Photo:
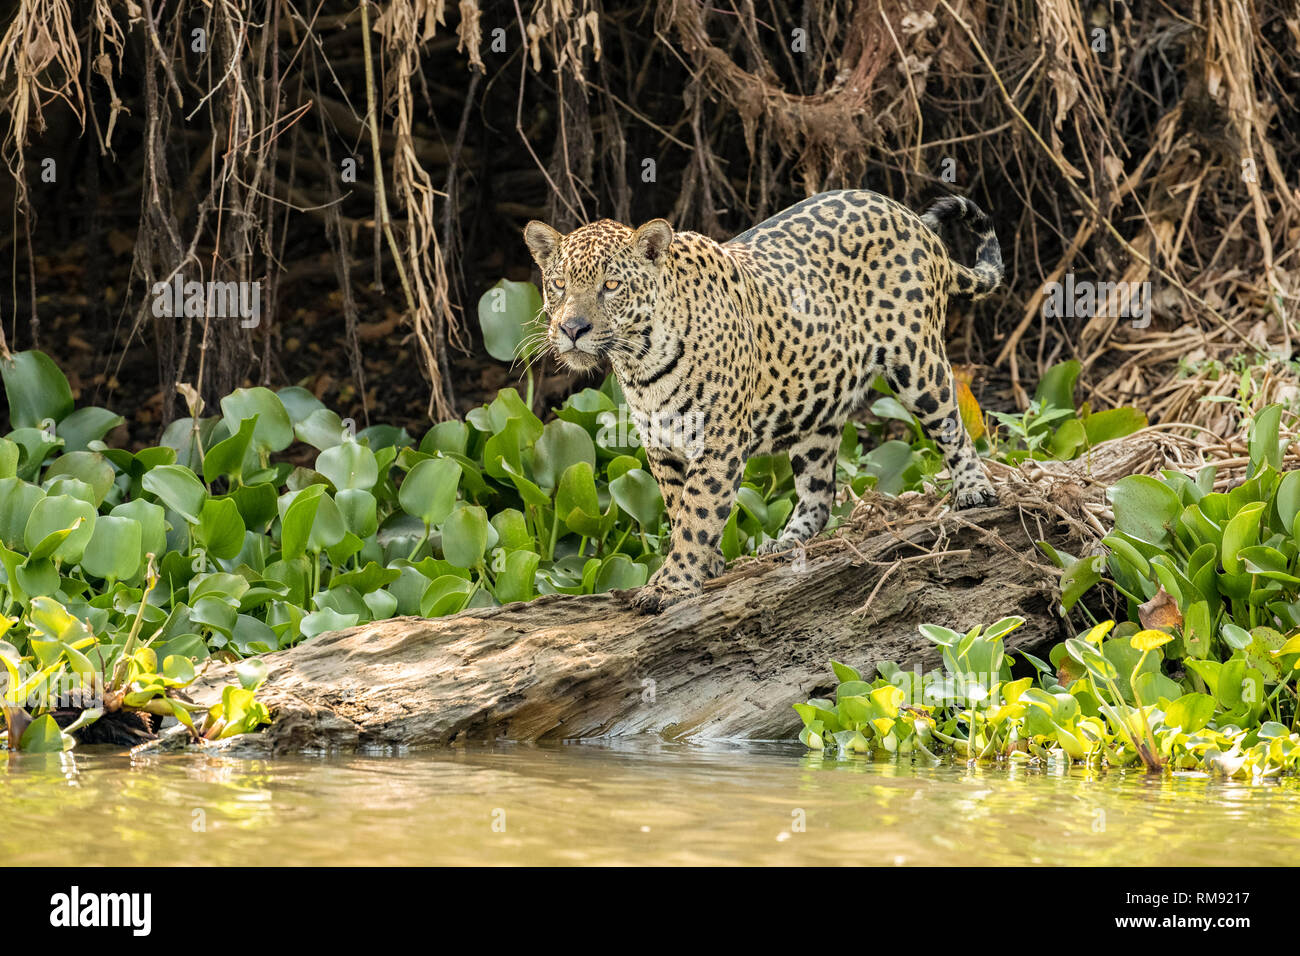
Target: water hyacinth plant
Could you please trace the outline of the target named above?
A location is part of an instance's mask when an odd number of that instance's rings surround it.
[[[399,615],[444,616],[468,608],[528,600],[542,593],[587,594],[641,586],[658,567],[669,538],[663,503],[615,379],[573,394],[544,422],[527,399],[509,387],[459,420],[438,423],[416,441],[405,429],[379,424],[358,431],[303,388],[241,388],[222,399],[216,413],[178,419],[166,428],[158,445],[130,452],[104,440],[124,419],[103,407],[75,408],[68,381],[48,355],[29,350],[0,361],[12,429],[0,442],[0,651],[9,671],[5,705],[9,747],[64,747],[70,734],[113,707],[174,717],[208,738],[255,727],[267,716],[255,699],[256,672],[229,689],[227,710],[197,717],[182,691],[209,657],[238,662],[338,629]],[[884,388],[871,425],[845,427],[838,475],[848,490],[831,523],[840,523],[868,488],[891,494],[936,485],[943,459],[915,421]],[[720,545],[730,561],[779,534],[796,501],[789,460],[781,456],[751,459]],[[501,283],[479,305],[484,337],[495,356],[536,348],[536,290],[528,283]],[[989,434],[969,392],[962,405],[987,454],[1042,455],[1042,448]],[[46,703],[68,675],[103,692],[77,714]],[[310,466],[283,460],[290,447],[315,449]],[[1051,429],[1078,421],[1073,408],[1052,418]],[[1069,389],[1056,388],[1042,402],[1067,401]],[[1103,439],[1095,429],[1072,453]],[[57,740],[50,727],[56,715],[65,720]]]
[[[935,759],[948,752],[969,761],[1075,761],[1096,766],[1216,771],[1229,776],[1265,777],[1300,770],[1300,742],[1294,705],[1300,637],[1271,653],[1286,692],[1269,703],[1245,700],[1236,674],[1219,674],[1207,693],[1199,689],[1194,671],[1176,680],[1167,675],[1163,651],[1174,639],[1165,631],[1106,621],[1055,647],[1052,656],[1064,662],[1058,669],[1025,654],[1037,674],[1014,679],[1002,639],[1024,621],[1016,616],[962,634],[927,624],[919,630],[942,650],[942,669],[923,673],[883,662],[871,682],[847,664],[831,663],[838,682],[834,699],[814,699],[794,706],[804,725],[799,738],[807,747],[840,756],[855,753],[909,754]]]
[[[1138,761],[1149,767],[1195,768],[1257,776],[1296,771],[1300,753],[1297,725],[1297,672],[1300,667],[1300,471],[1280,472],[1287,442],[1279,437],[1281,406],[1262,408],[1251,422],[1246,478],[1227,490],[1218,490],[1216,468],[1206,467],[1193,478],[1177,472],[1123,478],[1108,491],[1116,519],[1099,555],[1069,556],[1041,544],[1062,570],[1062,612],[1091,616],[1082,599],[1096,588],[1110,587],[1124,598],[1129,621],[1093,623],[1079,637],[1053,646],[1047,662],[1025,655],[1038,671],[1038,687],[1013,680],[999,647],[977,628],[964,636],[936,627],[922,631],[943,646],[945,669],[961,674],[990,654],[1000,662],[1001,672],[961,706],[947,702],[925,712],[935,725],[934,735],[963,756],[1042,757],[1055,753],[1073,759],[1122,766]],[[826,730],[837,745],[857,738],[841,736],[856,727],[804,706],[805,743],[826,745]],[[882,664],[874,690],[897,683],[891,665]],[[989,629],[1005,634],[1006,621]]]

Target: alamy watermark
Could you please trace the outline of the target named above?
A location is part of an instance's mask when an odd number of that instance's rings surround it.
[[[1084,318],[1103,317],[1130,318],[1134,329],[1146,329],[1151,323],[1151,285],[1150,281],[1136,282],[1103,282],[1076,278],[1073,273],[1065,273],[1062,282],[1048,282],[1043,287],[1043,315],[1048,318]]]
[[[617,412],[606,411],[597,416],[600,427],[596,437],[597,443],[605,447],[627,448],[642,445],[653,448],[669,449],[682,454],[688,459],[696,458],[704,449],[705,421],[704,413],[692,412],[684,414],[659,414],[643,415],[621,403]]]
[[[52,894],[50,901],[51,909],[49,920],[51,926],[58,928],[103,927],[129,928],[136,937],[148,936],[151,932],[152,894],[147,892],[98,893],[81,891],[79,885],[72,885],[68,892]]]
[[[152,312],[155,317],[238,318],[242,328],[256,328],[261,322],[261,281],[198,282],[186,280],[178,273],[170,283],[159,281],[152,288],[153,301]]]

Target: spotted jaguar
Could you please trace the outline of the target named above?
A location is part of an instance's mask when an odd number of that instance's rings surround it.
[[[872,396],[872,382],[881,375],[941,450],[952,480],[952,500],[957,508],[981,507],[998,500],[958,413],[955,385],[943,343],[948,300],[986,296],[1003,280],[1000,247],[988,217],[969,199],[947,195],[919,215],[889,198],[863,189],[822,193],[796,204],[726,242],[674,228],[661,218],[635,228],[605,219],[563,234],[538,220],[527,223],[523,237],[541,272],[549,348],[575,371],[611,365],[645,445],[649,465],[662,493],[671,529],[671,545],[661,567],[633,597],[634,605],[651,614],[694,595],[725,565],[718,546],[749,456],[788,452],[798,500],[783,532],[761,550],[787,551],[823,530],[834,502],[836,458],[844,424]],[[937,230],[947,222],[961,222],[978,237],[974,266],[962,265],[950,255]]]

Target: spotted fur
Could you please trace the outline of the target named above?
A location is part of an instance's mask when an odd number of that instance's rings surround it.
[[[843,425],[869,398],[873,378],[882,375],[944,453],[958,507],[979,507],[997,499],[961,422],[942,335],[949,298],[987,296],[1003,278],[1000,249],[987,217],[968,199],[946,196],[920,216],[877,193],[853,190],[824,193],[802,201],[723,244],[657,219],[635,229],[604,219],[563,236],[541,222],[529,222],[524,237],[542,273],[549,344],[563,362],[578,370],[611,362],[641,435],[671,523],[671,545],[663,565],[633,600],[652,613],[694,594],[723,564],[717,547],[749,456],[788,451],[799,500],[781,536],[763,550],[788,550],[823,530],[834,502],[836,457]],[[953,261],[935,230],[944,222],[962,220],[979,236],[976,264],[971,268]]]

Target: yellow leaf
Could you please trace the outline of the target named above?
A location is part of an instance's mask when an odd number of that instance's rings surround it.
[[[986,434],[985,424],[982,411],[970,388],[971,375],[964,367],[953,366],[953,374],[957,395],[957,402],[961,419],[972,440],[977,440]]]
[[[1114,626],[1114,620],[1108,620],[1095,625],[1087,634],[1084,638],[1087,642],[1100,646],[1103,638],[1109,633]]]
[[[1130,643],[1133,648],[1144,652],[1153,650],[1171,641],[1171,635],[1161,631],[1150,629],[1140,631],[1130,639]]]

